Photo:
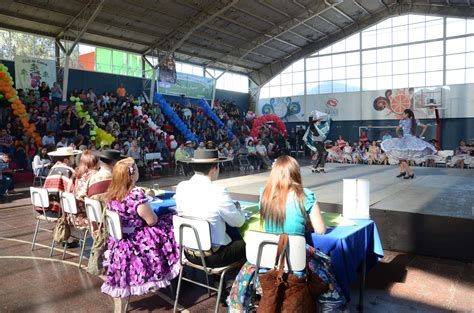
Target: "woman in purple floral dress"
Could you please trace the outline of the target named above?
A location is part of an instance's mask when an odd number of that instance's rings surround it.
[[[106,280],[101,289],[105,293],[115,298],[123,298],[132,295],[142,295],[153,289],[163,288],[169,285],[171,280],[179,274],[178,246],[174,238],[171,214],[165,214],[157,217],[148,204],[147,196],[139,189],[135,187],[135,183],[138,179],[138,170],[133,158],[127,158],[120,161],[114,166],[112,181],[106,196],[108,209],[118,213],[121,218],[123,238],[117,241],[112,237],[108,238],[104,266],[108,267]]]

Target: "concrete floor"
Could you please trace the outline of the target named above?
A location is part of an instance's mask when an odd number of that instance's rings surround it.
[[[100,291],[102,278],[90,275],[77,267],[79,249],[71,249],[62,261],[60,250],[56,250],[53,257],[49,259],[49,246],[51,242],[51,231],[43,231],[39,232],[37,248],[32,253],[31,246],[34,226],[27,188],[19,188],[20,194],[10,197],[9,202],[0,204],[0,312],[114,312],[114,303],[110,297],[103,295]],[[474,312],[474,267],[472,263],[416,255],[385,251],[385,258],[368,274],[365,292],[365,312]],[[395,186],[405,192],[415,187],[419,188],[432,182],[427,176],[446,176],[444,169],[438,169],[437,175],[429,170],[415,168],[417,179],[407,182],[401,182],[392,178],[397,171],[395,167],[371,166],[361,166],[353,175],[368,175],[385,186]],[[162,290],[158,293],[132,298],[129,310],[147,312],[171,312],[174,297],[169,290]],[[323,189],[336,191],[339,178],[347,169],[342,165],[330,165],[327,174],[319,176],[313,175],[303,168],[305,185],[312,185],[320,199],[332,199],[326,194]],[[184,284],[180,304],[191,312],[212,312],[215,304],[215,297],[208,299],[204,289]],[[240,194],[240,200],[255,198],[255,194],[246,193],[265,183],[267,172],[228,180],[225,177],[238,176],[236,172],[224,173],[222,182],[229,186],[230,190]],[[170,188],[183,178],[170,178],[158,179],[162,188]],[[353,302],[348,306],[347,312],[356,312],[358,284],[354,284],[352,292]],[[460,180],[472,180],[473,171],[461,171],[456,177]],[[382,187],[377,187],[374,198],[381,202],[387,199]],[[227,312],[224,307],[220,305],[220,312]],[[142,185],[152,184],[154,182],[146,182]]]

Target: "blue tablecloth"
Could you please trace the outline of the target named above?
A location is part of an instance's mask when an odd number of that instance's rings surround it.
[[[319,235],[315,233],[310,233],[306,235],[307,242],[325,253],[331,257],[332,267],[337,280],[341,287],[347,300],[350,301],[350,284],[357,280],[358,276],[358,268],[362,265],[365,257],[367,271],[377,263],[382,258],[384,254],[381,242],[378,233],[376,225],[372,220],[353,220],[358,224],[354,226],[342,226],[328,229],[327,233],[323,235]]]
[[[173,192],[167,191],[163,194],[157,195],[160,200],[148,202],[155,213],[155,214],[159,215],[171,212],[170,208],[176,206],[176,201],[172,197],[175,193]]]

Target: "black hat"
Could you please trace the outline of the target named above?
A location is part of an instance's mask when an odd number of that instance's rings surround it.
[[[199,149],[194,152],[194,157],[190,159],[185,159],[180,161],[182,162],[191,163],[216,163],[228,161],[231,159],[227,158],[219,158],[218,155],[218,150],[216,149]]]
[[[121,154],[121,152],[117,150],[109,149],[108,150],[96,151],[93,152],[93,154],[101,159],[111,160],[114,161],[118,161],[127,157],[127,156]]]

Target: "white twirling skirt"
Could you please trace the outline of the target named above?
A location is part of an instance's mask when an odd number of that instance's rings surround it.
[[[384,152],[392,159],[399,160],[413,160],[420,159],[428,155],[434,154],[436,151],[435,147],[427,142],[416,137],[411,135],[406,135],[401,138],[394,138],[386,140],[381,143],[381,147]]]

